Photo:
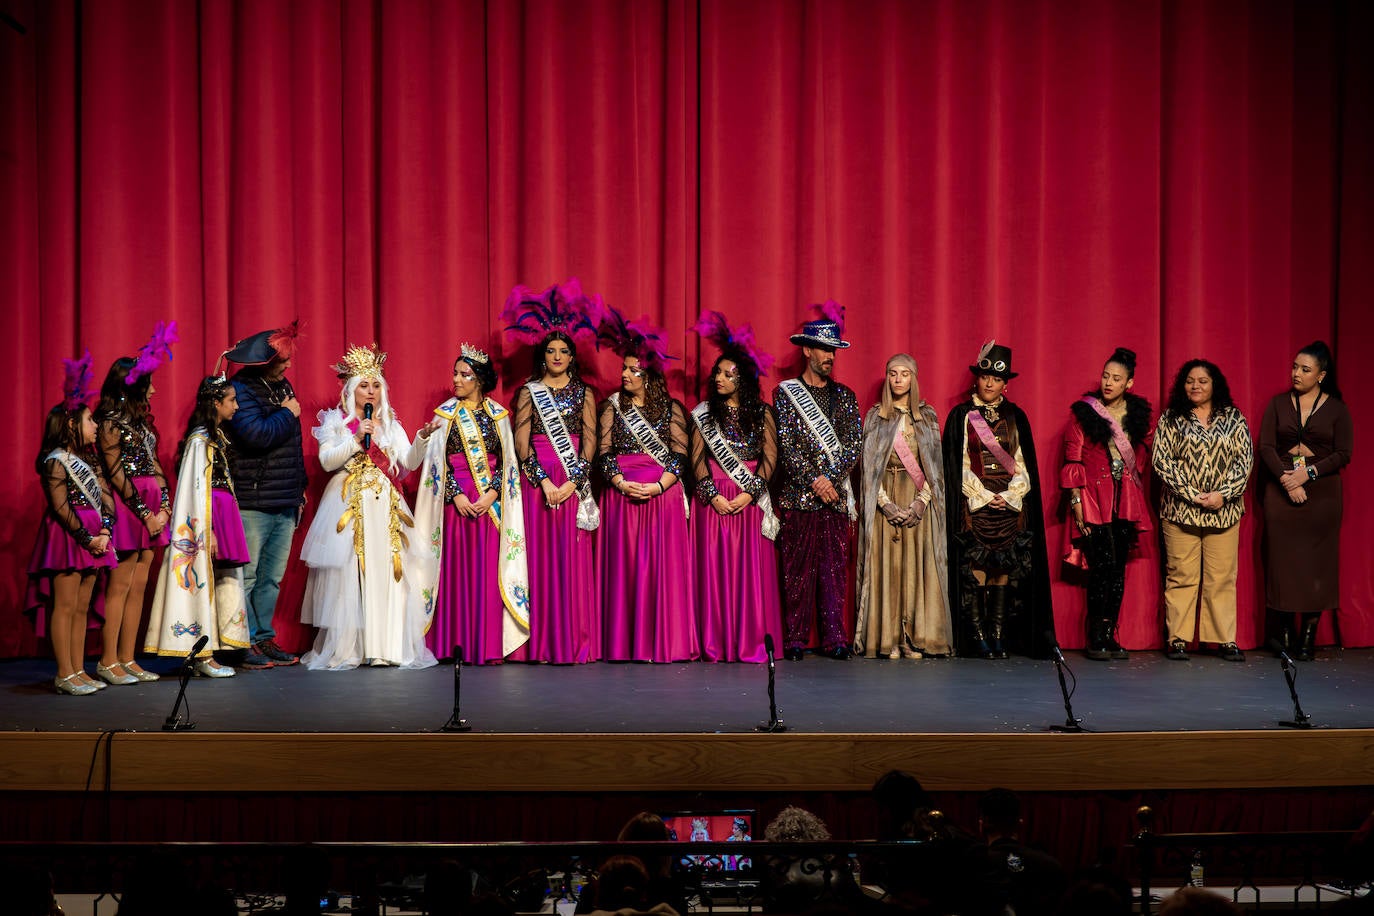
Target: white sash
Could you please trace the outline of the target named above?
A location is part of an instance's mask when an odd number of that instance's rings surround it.
[[[532,402],[539,414],[545,433],[554,449],[568,479],[572,481],[575,477],[574,471],[579,462],[577,452],[572,443],[570,433],[549,388],[541,382],[530,382],[526,385],[530,392]],[[594,499],[588,477],[584,472],[575,491],[579,500],[576,523],[578,528],[588,531],[595,531],[599,526],[600,516],[599,509]]]
[[[709,403],[703,402],[693,409],[692,415],[713,458],[742,491],[758,477],[747,468],[744,461],[725,438],[709,413]],[[766,486],[756,502],[763,514],[760,533],[769,540],[775,539],[780,529],[780,522],[774,513]]]
[[[838,464],[841,450],[841,445],[832,425],[803,383],[798,379],[789,379],[779,383],[779,388],[791,401],[806,425],[811,435],[832,465]],[[852,491],[847,478],[841,482],[839,489],[843,492],[849,517],[857,520],[857,512]]]
[[[99,479],[92,468],[83,460],[65,449],[57,449],[48,454],[44,460],[57,460],[62,464],[71,480],[75,482],[78,488],[87,501],[98,513],[102,512],[101,488]],[[91,535],[98,535],[98,530]]]
[[[623,410],[620,403],[620,391],[610,395],[609,400],[618,416],[625,425],[641,450],[665,470],[671,458],[671,451],[658,435],[641,412],[633,407],[628,411]],[[678,480],[682,494],[685,516],[690,517],[690,508],[685,489]]]

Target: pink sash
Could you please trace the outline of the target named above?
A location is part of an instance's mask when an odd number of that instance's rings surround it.
[[[901,417],[899,423],[893,447],[906,470],[914,483],[918,493],[926,486],[926,478],[915,455],[912,451],[903,434],[903,425],[906,421],[905,417]]]
[[[1096,398],[1088,396],[1081,399],[1109,424],[1114,442],[1119,453],[1125,469],[1137,485],[1141,482],[1136,464],[1136,460],[1132,444],[1117,421]]]
[[[968,423],[975,433],[982,444],[993,456],[997,461],[1005,467],[1012,476],[1016,475],[1019,470],[1014,460],[1001,445],[982,414],[975,407],[968,415]]]

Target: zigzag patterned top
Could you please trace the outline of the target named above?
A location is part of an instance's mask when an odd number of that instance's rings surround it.
[[[1224,529],[1236,524],[1244,513],[1243,497],[1253,465],[1253,443],[1244,416],[1232,406],[1216,414],[1210,426],[1205,426],[1193,416],[1180,417],[1164,414],[1156,429],[1152,462],[1155,471],[1165,485],[1161,500],[1160,517],[1175,523],[1206,528]],[[1225,503],[1215,511],[1196,504],[1198,494],[1213,491],[1221,493]]]

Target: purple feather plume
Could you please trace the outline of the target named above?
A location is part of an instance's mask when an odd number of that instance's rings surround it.
[[[156,324],[151,338],[140,350],[134,366],[130,369],[125,378],[125,384],[133,384],[142,376],[150,374],[160,366],[164,359],[168,360],[172,359],[171,346],[179,341],[177,322],[174,320],[166,323],[160,321]]]
[[[758,375],[765,375],[775,361],[773,357],[758,346],[752,327],[747,323],[734,330],[730,328],[724,315],[720,311],[704,310],[691,329],[712,343],[730,358],[742,358],[754,364]]]
[[[589,300],[575,276],[560,284],[556,284],[537,294],[524,285],[517,285],[510,292],[499,316],[511,337],[521,344],[535,345],[551,331],[561,330],[572,336],[584,331],[596,335],[596,326],[589,315]]]
[[[665,372],[667,360],[677,358],[668,355],[662,329],[651,324],[646,316],[637,320],[627,321],[617,308],[607,305],[599,295],[591,297],[589,314],[595,316],[598,340],[622,357],[636,357],[644,367],[661,373]]]
[[[91,386],[93,379],[93,356],[87,347],[80,358],[76,360],[63,358],[64,375],[63,392],[65,409],[71,411],[88,404],[91,392]]]

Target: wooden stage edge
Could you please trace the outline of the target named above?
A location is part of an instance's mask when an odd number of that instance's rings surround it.
[[[1267,788],[1374,785],[1374,730],[1315,729],[1308,731],[1139,732],[1100,734],[493,734],[14,732],[0,734],[0,791],[81,791],[85,788],[133,793],[204,792],[212,781],[216,792],[502,792],[865,791],[882,772],[899,767],[919,774],[927,789],[966,792],[1002,784],[1023,791],[1101,791],[1154,789]]]

